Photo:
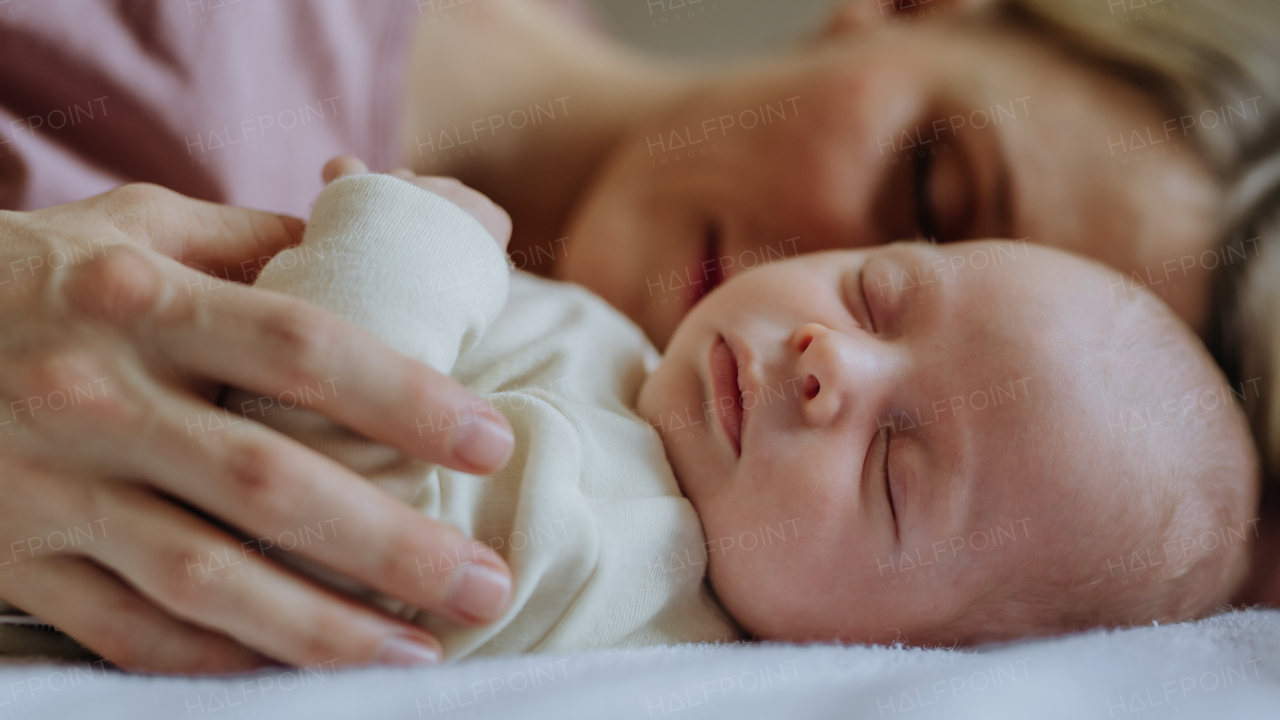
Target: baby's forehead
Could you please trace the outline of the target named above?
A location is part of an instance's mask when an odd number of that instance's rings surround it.
[[[1003,380],[986,382],[960,401],[973,410],[971,420],[964,428],[975,508],[1015,514],[1041,513],[1045,528],[1071,528],[1058,522],[1091,514],[1109,514],[1105,505],[1124,496],[1131,513],[1138,513],[1164,484],[1162,479],[1147,477],[1170,458],[1192,455],[1203,444],[1196,430],[1202,423],[1237,411],[1217,372],[1195,344],[1159,311],[1148,306],[1136,306],[1131,317],[1108,318],[1093,325],[1094,334],[1045,334],[1035,342],[1025,342],[1018,357]]]
[[[951,329],[958,345],[964,347],[966,336],[993,360],[1088,374],[1097,370],[1094,364],[1076,362],[1085,354],[1110,351],[1122,343],[1126,332],[1141,321],[1148,324],[1169,313],[1148,293],[1128,292],[1121,277],[1110,269],[1062,252],[1030,245],[1009,247],[1002,243],[987,243],[950,254],[947,248],[938,248],[949,266],[964,263],[956,272],[946,271],[948,309],[944,329]],[[979,261],[974,258],[993,258],[996,251],[1002,253],[999,260]]]
[[[1085,312],[1132,300],[1132,293],[1122,293],[1126,286],[1121,275],[1112,269],[1088,259],[1056,249],[1020,241],[984,241],[932,247],[932,254],[940,256],[929,263],[929,269],[945,280],[949,278],[968,291],[985,293],[996,299],[1042,304],[1062,303],[1060,310],[1068,314],[1079,310]]]

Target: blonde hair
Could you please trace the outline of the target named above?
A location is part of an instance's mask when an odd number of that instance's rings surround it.
[[[1224,263],[1216,272],[1211,324],[1203,338],[1233,385],[1248,384],[1257,397],[1245,405],[1269,481],[1280,479],[1280,40],[1280,3],[1275,0],[997,0],[991,9],[997,20],[1059,44],[1075,56],[1135,85],[1162,104],[1192,141],[1227,193],[1219,222],[1219,244],[1224,256],[1247,261]]]

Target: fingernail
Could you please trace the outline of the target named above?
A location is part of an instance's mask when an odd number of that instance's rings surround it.
[[[457,612],[478,621],[488,621],[498,618],[506,608],[511,590],[511,584],[508,576],[490,567],[475,563],[468,563],[459,568],[455,575],[454,585],[449,601],[451,608]]]
[[[513,433],[503,423],[484,410],[471,415],[471,422],[461,422],[453,433],[453,451],[455,456],[472,465],[481,468],[495,470],[505,464],[514,443]]]
[[[436,664],[440,662],[440,652],[437,648],[404,636],[390,636],[383,640],[376,651],[373,662],[377,664],[406,666],[415,665]]]

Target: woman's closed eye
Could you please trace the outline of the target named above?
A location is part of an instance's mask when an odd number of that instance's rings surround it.
[[[920,239],[938,242],[938,230],[932,205],[931,192],[931,181],[933,174],[934,159],[932,155],[927,156],[915,162],[913,167],[912,184],[912,195],[915,224]]]
[[[914,160],[912,168],[911,189],[915,228],[920,238],[933,242],[951,242],[974,237],[977,199],[975,192],[976,178],[962,148],[949,148],[940,154],[928,153],[925,157]]]

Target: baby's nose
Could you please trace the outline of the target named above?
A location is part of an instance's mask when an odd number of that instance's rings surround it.
[[[852,336],[816,323],[811,323],[798,328],[793,335],[791,343],[798,356],[796,364],[798,399],[805,422],[813,426],[825,426],[850,413],[874,415],[883,401],[888,388],[885,363],[869,336]]]

